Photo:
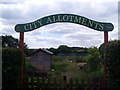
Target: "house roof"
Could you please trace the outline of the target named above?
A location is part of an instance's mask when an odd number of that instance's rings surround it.
[[[53,55],[53,53],[45,49],[40,48],[36,50],[34,50],[31,54],[30,52],[30,56],[40,51],[42,51],[48,54]]]

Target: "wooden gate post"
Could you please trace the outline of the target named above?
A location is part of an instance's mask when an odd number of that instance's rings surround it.
[[[22,57],[21,70],[21,88],[25,87],[24,86],[24,32],[20,32],[20,48]]]
[[[106,77],[107,75],[107,61],[105,61],[104,64],[104,88],[108,88],[108,85]],[[108,32],[105,32],[104,30],[104,39],[105,47],[108,42]]]

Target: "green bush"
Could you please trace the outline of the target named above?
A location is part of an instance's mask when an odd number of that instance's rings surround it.
[[[103,78],[103,71],[95,71],[97,72],[92,72],[89,74],[89,78],[97,78],[95,77]]]
[[[26,69],[25,67],[26,73],[31,72],[33,72],[37,70],[37,68],[33,67],[30,62],[30,57],[26,57],[25,59],[25,63]]]
[[[4,89],[8,88],[6,89],[15,88],[20,88],[20,83],[21,79],[20,81],[21,71],[21,53],[19,49],[13,48],[3,48],[2,51],[2,88]]]
[[[27,64],[26,67],[26,73],[29,72],[33,72],[37,70],[37,69],[30,64]]]
[[[120,54],[119,56],[120,52],[120,40],[112,40],[114,41],[109,41],[108,44],[104,45],[106,44],[102,44],[99,49],[100,49],[101,54],[104,59],[104,61],[107,61],[108,63],[108,75],[109,85],[111,89],[114,88],[120,88],[120,84],[119,86],[120,82]]]
[[[85,57],[87,58],[85,58],[87,63],[89,73],[90,72],[97,72],[95,71],[100,70],[102,65],[101,66],[101,61],[99,49],[98,49],[95,47],[91,48],[89,50],[89,55]]]

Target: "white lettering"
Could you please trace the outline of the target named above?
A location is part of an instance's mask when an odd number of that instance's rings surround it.
[[[31,31],[32,28],[32,24],[29,24],[30,28]]]
[[[63,21],[60,19],[60,15],[59,14],[56,20],[56,22],[59,21]]]
[[[53,22],[56,22],[55,16],[53,16]]]
[[[94,22],[90,20],[89,19],[87,26],[88,26],[92,27]]]
[[[81,21],[81,17],[79,17],[75,16],[75,18],[74,22],[76,22],[80,23]]]
[[[99,24],[100,23],[95,23],[96,25],[95,24],[95,29],[97,29],[97,28]]]
[[[31,24],[35,25],[34,26],[34,28],[38,28],[37,27],[35,22]]]
[[[98,28],[101,30],[105,29],[104,28],[104,24],[99,24],[100,27]]]
[[[71,23],[73,21],[73,17],[75,16],[69,16],[70,18]]]
[[[40,25],[42,25],[41,20],[41,19],[37,21]]]
[[[63,16],[63,21],[68,21],[69,17],[66,15]]]
[[[47,19],[47,23],[51,23],[52,21],[49,16]]]
[[[87,23],[87,19],[85,18],[83,18],[82,23],[84,25],[88,24]]]
[[[24,28],[25,30],[29,30],[29,24],[25,25],[24,24]]]

